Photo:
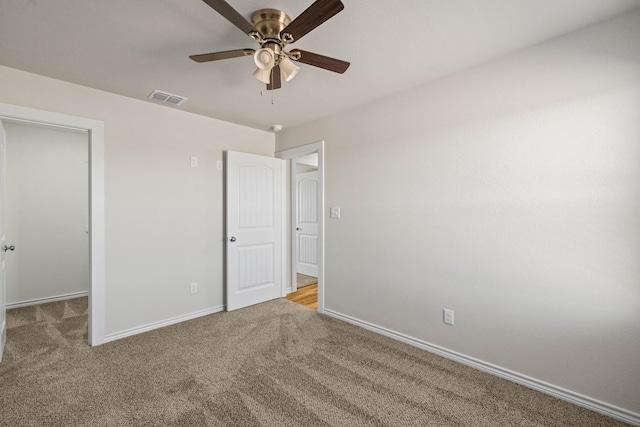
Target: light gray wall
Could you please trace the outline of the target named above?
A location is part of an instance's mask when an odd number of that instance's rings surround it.
[[[62,296],[89,290],[88,218],[88,133],[7,121],[4,125],[7,137],[6,206],[5,213],[7,241],[18,249],[7,253],[6,264],[7,287],[6,292],[8,304]]]
[[[105,205],[106,333],[111,335],[223,306],[223,172],[216,170],[216,160],[222,160],[224,150],[233,150],[273,156],[275,139],[272,133],[249,128],[185,112],[149,101],[133,99],[0,66],[0,102],[104,121],[105,127]],[[199,167],[190,168],[190,156],[197,156]],[[199,283],[197,294],[190,294],[190,282]],[[154,88],[142,88],[145,97]],[[172,88],[156,88],[170,92]]]
[[[488,63],[407,92],[297,128],[285,130],[277,135],[277,151],[321,140],[326,141],[326,308],[635,412],[640,411],[640,191],[640,10],[628,15]],[[455,309],[455,327],[443,324],[442,309]],[[341,206],[342,220],[329,219],[328,208]]]

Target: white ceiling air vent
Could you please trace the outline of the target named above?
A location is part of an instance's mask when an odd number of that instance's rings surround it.
[[[155,90],[147,97],[150,99],[177,106],[179,106],[184,103],[188,99],[183,97],[156,90]]]

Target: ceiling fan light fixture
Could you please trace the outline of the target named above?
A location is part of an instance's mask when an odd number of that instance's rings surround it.
[[[281,75],[284,80],[288,82],[296,76],[300,69],[296,64],[294,64],[292,60],[285,56],[281,56],[281,60],[279,64],[281,72]]]
[[[275,53],[272,49],[268,48],[261,48],[254,53],[254,61],[256,65],[259,69],[269,71],[274,67],[275,63]]]
[[[295,77],[299,71],[299,67],[293,61],[302,63],[341,74],[345,72],[349,66],[348,62],[317,54],[296,49],[290,52],[283,51],[286,46],[297,41],[344,9],[344,5],[341,0],[314,0],[312,4],[293,20],[285,13],[276,9],[261,9],[254,12],[249,21],[229,4],[227,0],[201,0],[260,45],[260,49],[238,49],[194,55],[188,56],[191,60],[201,63],[241,57],[252,55],[258,69],[252,74],[256,79],[266,84],[266,89],[270,91],[281,88],[281,80],[289,81]]]
[[[265,84],[269,84],[270,82],[271,74],[272,70],[270,69],[266,69],[266,70],[259,68],[258,68],[254,71],[253,75],[257,80]]]

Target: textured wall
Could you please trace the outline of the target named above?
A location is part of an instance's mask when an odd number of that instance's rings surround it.
[[[106,333],[112,334],[223,305],[223,174],[216,169],[216,160],[222,159],[224,149],[268,155],[274,154],[274,134],[180,111],[181,110],[120,96],[0,66],[0,102],[105,121]],[[198,294],[189,294],[190,282],[199,282]],[[199,168],[190,168],[190,156],[198,156]]]
[[[402,94],[278,134],[277,151],[320,140],[326,140],[326,308],[366,321],[640,414],[640,345],[640,112],[640,12],[636,12],[465,71]],[[443,325],[442,309],[455,309],[456,326]],[[342,207],[341,220],[328,219],[328,207]]]

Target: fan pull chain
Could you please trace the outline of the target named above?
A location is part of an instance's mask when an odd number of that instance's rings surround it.
[[[275,90],[274,85],[273,86],[272,84],[271,95],[271,104],[274,105],[274,94]],[[274,71],[275,67],[272,67],[270,71],[271,71],[271,75],[270,80],[272,83],[273,84],[274,82]]]
[[[274,98],[274,90],[272,90],[271,93],[271,104],[274,105],[275,105]],[[264,96],[264,92],[262,89],[260,92],[260,96]]]
[[[272,87],[271,92],[271,104],[274,105],[275,105],[274,97],[274,93],[275,91]],[[272,68],[271,71],[271,75],[270,79],[272,83],[273,82],[273,78],[274,68]],[[264,90],[261,90],[260,92],[260,96],[264,96]]]

